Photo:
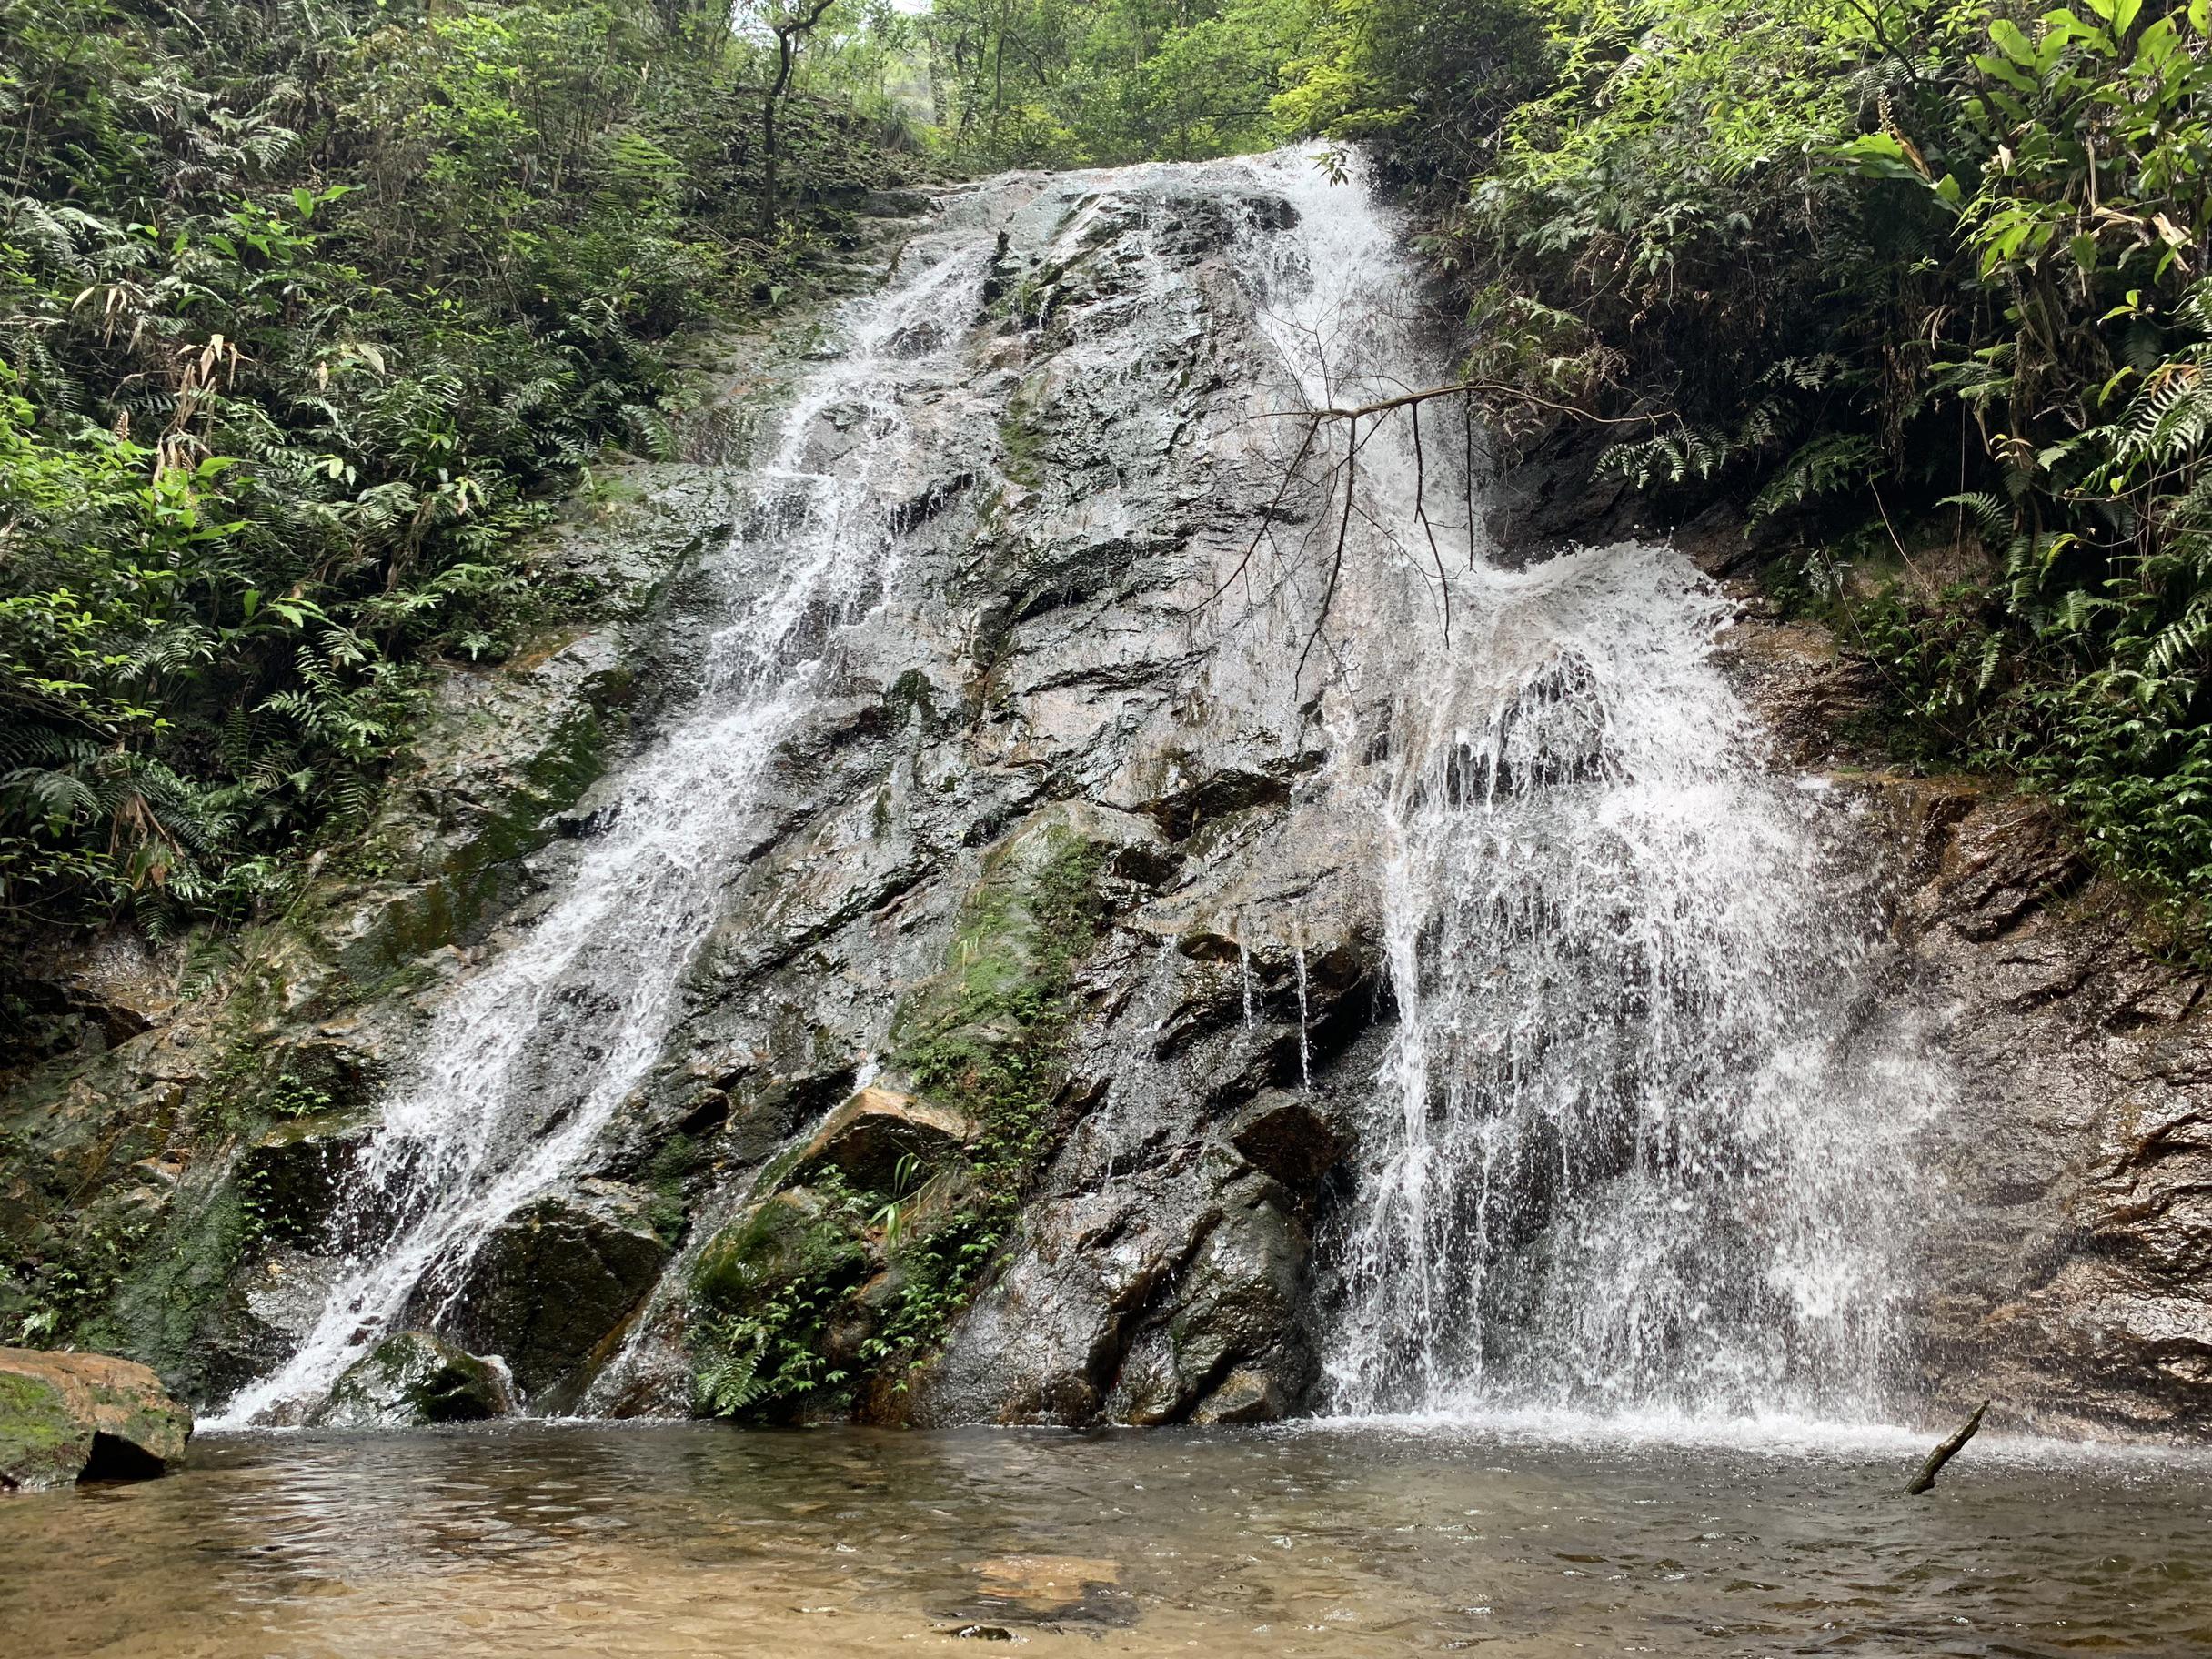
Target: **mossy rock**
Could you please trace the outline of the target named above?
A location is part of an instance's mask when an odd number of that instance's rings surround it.
[[[91,1425],[79,1420],[70,1410],[60,1387],[40,1377],[0,1373],[0,1490],[35,1491],[73,1483],[90,1455],[93,1435]]]
[[[928,1088],[938,1075],[956,1074],[980,1055],[1022,1042],[1038,1025],[1053,1023],[1071,969],[1094,940],[1100,918],[1095,882],[1108,856],[1151,833],[1141,819],[1080,802],[1058,802],[1039,810],[1014,830],[987,858],[981,880],[964,901],[944,970],[909,993],[895,1018],[893,1034],[901,1063]]]
[[[157,1474],[183,1455],[192,1427],[191,1414],[168,1395],[151,1369],[107,1355],[0,1348],[0,1490],[42,1490],[88,1478],[135,1478]]]
[[[237,1175],[242,1189],[253,1196],[263,1231],[271,1241],[312,1251],[327,1243],[330,1223],[337,1212],[345,1178],[367,1144],[376,1126],[374,1113],[358,1108],[325,1112],[279,1122],[241,1155]]]
[[[424,1331],[408,1331],[394,1333],[341,1375],[323,1404],[308,1418],[309,1425],[346,1428],[397,1428],[485,1420],[511,1413],[515,1403],[507,1374],[499,1366]]]
[[[826,1283],[862,1277],[869,1265],[868,1252],[850,1221],[815,1191],[796,1186],[749,1208],[709,1240],[693,1268],[691,1284],[696,1298],[714,1313],[742,1316],[752,1313],[784,1289],[804,1281]]]

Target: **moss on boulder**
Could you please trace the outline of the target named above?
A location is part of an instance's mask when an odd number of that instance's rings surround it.
[[[70,1484],[83,1478],[136,1478],[157,1474],[182,1456],[192,1429],[192,1415],[167,1394],[151,1369],[107,1355],[0,1348],[0,1491],[35,1491]]]
[[[782,1292],[801,1282],[858,1280],[868,1266],[868,1254],[845,1211],[809,1188],[794,1187],[749,1207],[714,1235],[702,1250],[692,1270],[691,1286],[695,1298],[711,1316],[753,1317]]]
[[[508,1374],[498,1363],[472,1354],[430,1332],[407,1330],[389,1336],[340,1376],[325,1403],[308,1419],[310,1426],[347,1428],[397,1428],[490,1419],[512,1413],[515,1403]]]

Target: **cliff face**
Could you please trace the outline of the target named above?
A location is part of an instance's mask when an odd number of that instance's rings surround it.
[[[1818,628],[1780,621],[1748,583],[1736,586],[1742,619],[1722,645],[1736,677],[1777,737],[1779,756],[1847,796],[1885,870],[1892,948],[1883,1000],[1921,1021],[1953,1079],[1952,1097],[1920,1127],[1913,1144],[1927,1230],[1911,1316],[1917,1389],[1950,1408],[1994,1396],[2004,1420],[2056,1434],[2203,1433],[2212,1414],[2212,1291],[2204,1272],[2212,1230],[2212,1031],[2202,974],[2160,958],[2127,895],[2095,873],[2047,806],[1979,779],[1906,775],[1865,744],[1864,717],[1875,701],[1875,674]],[[1743,558],[1741,538],[1704,534],[1688,544],[1717,573]]]
[[[1292,371],[1292,274],[1361,252],[1319,181],[1242,165],[1000,182],[948,201],[899,256],[849,397],[808,391],[850,329],[741,363],[680,464],[638,468],[546,548],[546,565],[597,585],[602,618],[493,671],[457,671],[364,849],[317,872],[293,916],[246,936],[202,996],[178,997],[176,962],[111,954],[54,965],[99,1029],[7,1094],[0,1221],[20,1268],[1,1317],[146,1359],[197,1400],[215,1403],[278,1366],[328,1318],[332,1285],[375,1244],[376,1206],[341,1198],[455,1000],[542,922],[633,806],[621,787],[709,670],[709,614],[770,588],[797,547],[754,488],[763,431],[793,409],[778,461],[802,478],[860,478],[884,508],[892,549],[860,593],[807,623],[809,688],[746,798],[716,806],[725,870],[654,1056],[572,1161],[407,1295],[396,1322],[500,1357],[535,1409],[688,1410],[701,1371],[724,1407],[923,1421],[1265,1421],[1320,1397],[1316,1246],[1354,1196],[1344,1167],[1391,1049],[1394,1011],[1378,884],[1382,818],[1349,808],[1384,787],[1393,679],[1414,673],[1430,600],[1403,570],[1330,578],[1337,636],[1364,632],[1363,673],[1330,680],[1307,628],[1329,561],[1262,547],[1263,525],[1315,528],[1320,498],[1283,488],[1298,430],[1254,417],[1315,399]],[[1865,692],[1825,638],[1771,619],[1746,588],[1723,655],[1791,767],[1831,779],[1864,862],[1885,872],[1889,930],[1866,1019],[1925,1031],[1954,1081],[1913,1131],[1922,1262],[1906,1308],[1912,1402],[1996,1394],[2012,1420],[2056,1429],[2200,1430],[2212,1417],[2212,1073],[2199,981],[2145,955],[2127,917],[2035,806],[1964,783],[1890,776],[1835,737]],[[605,987],[579,978],[551,1017],[569,1027],[534,1134],[574,1121]],[[754,549],[707,578],[708,549]]]

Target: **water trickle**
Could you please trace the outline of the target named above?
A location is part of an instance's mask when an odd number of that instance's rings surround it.
[[[1255,1007],[1254,982],[1250,952],[1240,920],[1238,942],[1243,1025],[1247,1032],[1256,1028],[1257,1021]]]
[[[705,639],[698,698],[615,779],[604,829],[546,912],[451,996],[437,1017],[414,1080],[392,1096],[345,1197],[336,1230],[350,1251],[315,1323],[288,1362],[229,1402],[218,1425],[294,1421],[402,1317],[434,1326],[449,1313],[471,1261],[495,1229],[526,1202],[578,1171],[622,1100],[647,1076],[677,1020],[684,980],[745,837],[738,833],[777,747],[812,705],[838,633],[878,603],[896,567],[900,539],[887,488],[910,461],[907,401],[959,373],[957,332],[936,326],[943,317],[972,315],[989,260],[988,236],[961,224],[908,247],[897,285],[850,307],[841,319],[845,350],[802,386],[764,463],[746,520],[700,572],[722,617]],[[840,434],[832,461],[819,457],[825,421]]]
[[[1305,949],[1302,940],[1295,947],[1295,960],[1299,1031],[1299,1050],[1302,1086],[1310,1091],[1312,1083],[1310,1031],[1309,982]]]

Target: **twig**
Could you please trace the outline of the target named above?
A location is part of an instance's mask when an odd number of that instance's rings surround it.
[[[1504,383],[1473,380],[1419,389],[1357,407],[1307,408],[1267,412],[1252,418],[1300,417],[1316,421],[1353,421],[1382,416],[1400,408],[1444,397],[1466,395],[1490,396],[1522,402],[1597,425],[1624,426],[1657,423],[1664,417],[1657,414],[1612,417],[1594,415],[1573,406],[1551,400]]]
[[[1203,609],[1218,598],[1245,573],[1253,556],[1273,523],[1273,519],[1313,442],[1321,423],[1310,422],[1298,452],[1282,476],[1276,493],[1260,519],[1253,537],[1236,567],[1207,598],[1192,608],[1193,613]]]
[[[1292,684],[1298,683],[1315,644],[1321,638],[1332,609],[1344,560],[1356,490],[1356,467],[1360,443],[1356,417],[1351,426],[1346,463],[1344,506],[1340,523],[1328,578],[1312,628],[1301,652]]]
[[[1991,1402],[1986,1399],[1978,1405],[1961,1427],[1934,1449],[1910,1483],[1905,1489],[1906,1495],[1921,1495],[1933,1488],[1938,1475],[1948,1461],[1959,1452],[1976,1433]]]
[[[1475,453],[1474,397],[1471,395],[1462,399],[1463,447],[1463,479],[1469,570],[1473,572],[1476,564],[1476,518],[1474,495]]]
[[[1443,645],[1449,649],[1451,619],[1449,580],[1434,530],[1425,508],[1425,460],[1421,434],[1420,404],[1412,405],[1412,438],[1416,467],[1415,500],[1416,517],[1425,534],[1439,578]]]

